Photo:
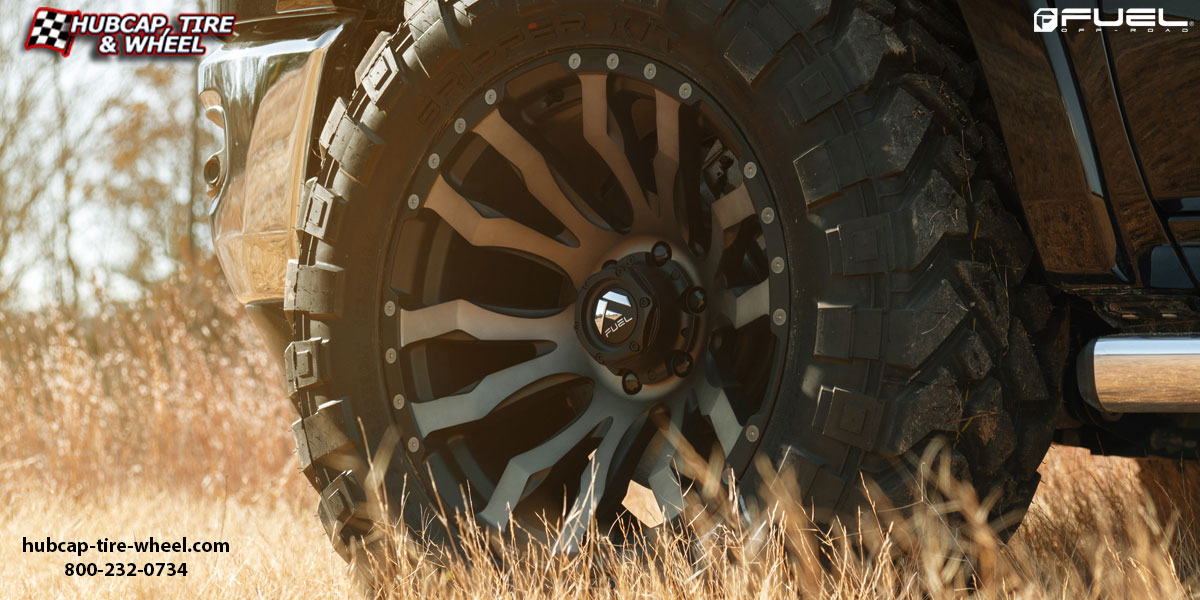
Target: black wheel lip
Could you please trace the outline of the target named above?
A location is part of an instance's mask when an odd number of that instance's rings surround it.
[[[454,122],[461,117],[467,122],[467,133],[505,99],[504,83],[517,75],[552,62],[559,62],[568,72],[613,74],[638,80],[669,93],[684,106],[707,104],[722,118],[726,130],[736,142],[735,155],[752,157],[757,166],[757,176],[744,180],[766,241],[768,262],[778,255],[788,261],[787,243],[781,218],[791,211],[781,211],[768,180],[769,169],[764,169],[762,158],[752,151],[750,142],[726,109],[708,90],[714,87],[709,79],[699,74],[686,75],[665,57],[655,57],[648,48],[631,49],[602,44],[568,45],[547,51],[509,68],[476,90],[456,111],[450,112],[437,137],[420,156],[419,164],[405,187],[396,193],[397,216],[390,227],[383,273],[391,272],[396,254],[397,231],[401,224],[423,209],[424,199],[440,172],[425,160],[433,154],[446,158],[463,136],[454,130]],[[786,320],[780,325],[768,314],[769,327],[776,340],[776,355],[760,410],[745,420],[734,449],[726,458],[726,464],[739,479],[749,470],[752,458],[766,437],[764,433],[778,404],[785,366],[792,357],[792,321],[798,317],[792,311],[799,305],[791,300],[792,276],[788,263],[780,274],[768,268],[769,300],[772,313],[777,307],[786,310]],[[412,436],[421,441],[419,452],[405,455],[427,487],[431,483],[420,462],[426,447],[408,402],[402,410],[389,410],[393,422],[405,440]],[[384,317],[381,310],[376,310],[379,356],[392,340],[399,339],[400,316]],[[392,391],[405,389],[401,374],[380,358],[383,376],[382,398],[389,398]],[[382,281],[378,307],[388,301],[398,301],[398,296]],[[654,79],[646,79],[642,71],[647,63],[654,63],[656,72]],[[609,68],[605,61],[613,52],[622,58],[616,68]],[[567,62],[572,54],[580,55],[580,68],[572,69]],[[765,207],[774,210],[774,218],[768,224],[761,219]],[[405,201],[413,193],[422,200],[414,210]],[[690,84],[690,96],[681,98],[677,90],[684,83]],[[748,440],[745,431],[753,425],[759,433],[754,441]],[[486,100],[489,89],[496,92],[493,103]],[[562,310],[574,310],[573,302]]]

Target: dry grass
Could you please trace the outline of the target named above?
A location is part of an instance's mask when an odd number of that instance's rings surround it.
[[[0,593],[1,597],[206,598],[345,597],[353,593],[344,564],[330,549],[312,509],[315,499],[297,470],[288,427],[293,416],[256,334],[224,292],[208,278],[180,279],[136,307],[112,308],[92,319],[54,312],[31,317],[0,314],[0,393],[6,409],[0,431]],[[1044,482],[1024,525],[1009,544],[1000,544],[982,522],[978,501],[932,468],[933,502],[905,525],[886,531],[868,530],[861,544],[842,535],[819,535],[792,501],[786,478],[770,490],[782,502],[739,528],[714,527],[711,515],[698,515],[692,531],[645,540],[633,550],[595,541],[578,557],[564,558],[475,535],[459,557],[439,557],[405,534],[397,533],[392,563],[376,567],[394,597],[612,598],[653,597],[726,598],[758,597],[957,598],[973,587],[978,597],[1133,598],[1191,597],[1200,589],[1200,525],[1195,518],[1196,470],[1167,462],[1096,458],[1070,448],[1055,448],[1042,468]],[[144,539],[152,535],[159,539],[225,540],[232,546],[229,554],[84,555],[88,561],[187,561],[188,577],[66,577],[61,572],[70,555],[21,553],[21,539]],[[947,518],[968,523],[960,536],[949,533]]]

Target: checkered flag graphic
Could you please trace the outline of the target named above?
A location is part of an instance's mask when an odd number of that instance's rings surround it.
[[[38,47],[49,48],[65,56],[69,55],[73,42],[74,37],[70,32],[70,27],[73,21],[79,14],[78,12],[68,12],[47,8],[38,8],[35,14],[25,46],[26,49]]]

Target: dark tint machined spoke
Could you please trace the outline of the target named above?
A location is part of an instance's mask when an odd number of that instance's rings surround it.
[[[615,126],[608,102],[608,74],[581,74],[583,123],[584,137],[602,158],[611,170],[633,206],[635,224],[658,221],[660,208],[655,204],[651,204],[650,197],[644,193],[626,153],[625,144],[621,137],[619,128]]]
[[[432,187],[425,206],[436,213],[472,245],[508,248],[537,256],[556,265],[570,277],[574,285],[578,286],[587,277],[593,258],[581,249],[564,244],[511,219],[503,218],[485,218],[464,198],[439,176]]]
[[[499,110],[495,110],[481,121],[475,128],[475,132],[482,137],[519,170],[530,193],[552,213],[579,241],[582,248],[608,245],[616,241],[616,235],[599,227],[588,220],[570,200],[559,186],[544,156],[510,124],[504,118]]]

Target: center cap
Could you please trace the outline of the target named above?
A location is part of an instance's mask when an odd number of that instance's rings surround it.
[[[615,345],[624,342],[632,336],[638,316],[632,293],[620,287],[612,287],[605,290],[595,302],[594,311],[594,326],[605,342]]]
[[[642,383],[652,384],[686,376],[695,360],[695,351],[700,335],[702,306],[690,307],[686,299],[695,288],[682,264],[671,259],[669,246],[659,241],[651,252],[634,252],[618,260],[607,261],[599,271],[587,279],[581,287],[575,322],[576,333],[588,355],[609,371],[637,384],[625,389],[628,394],[636,394]]]

